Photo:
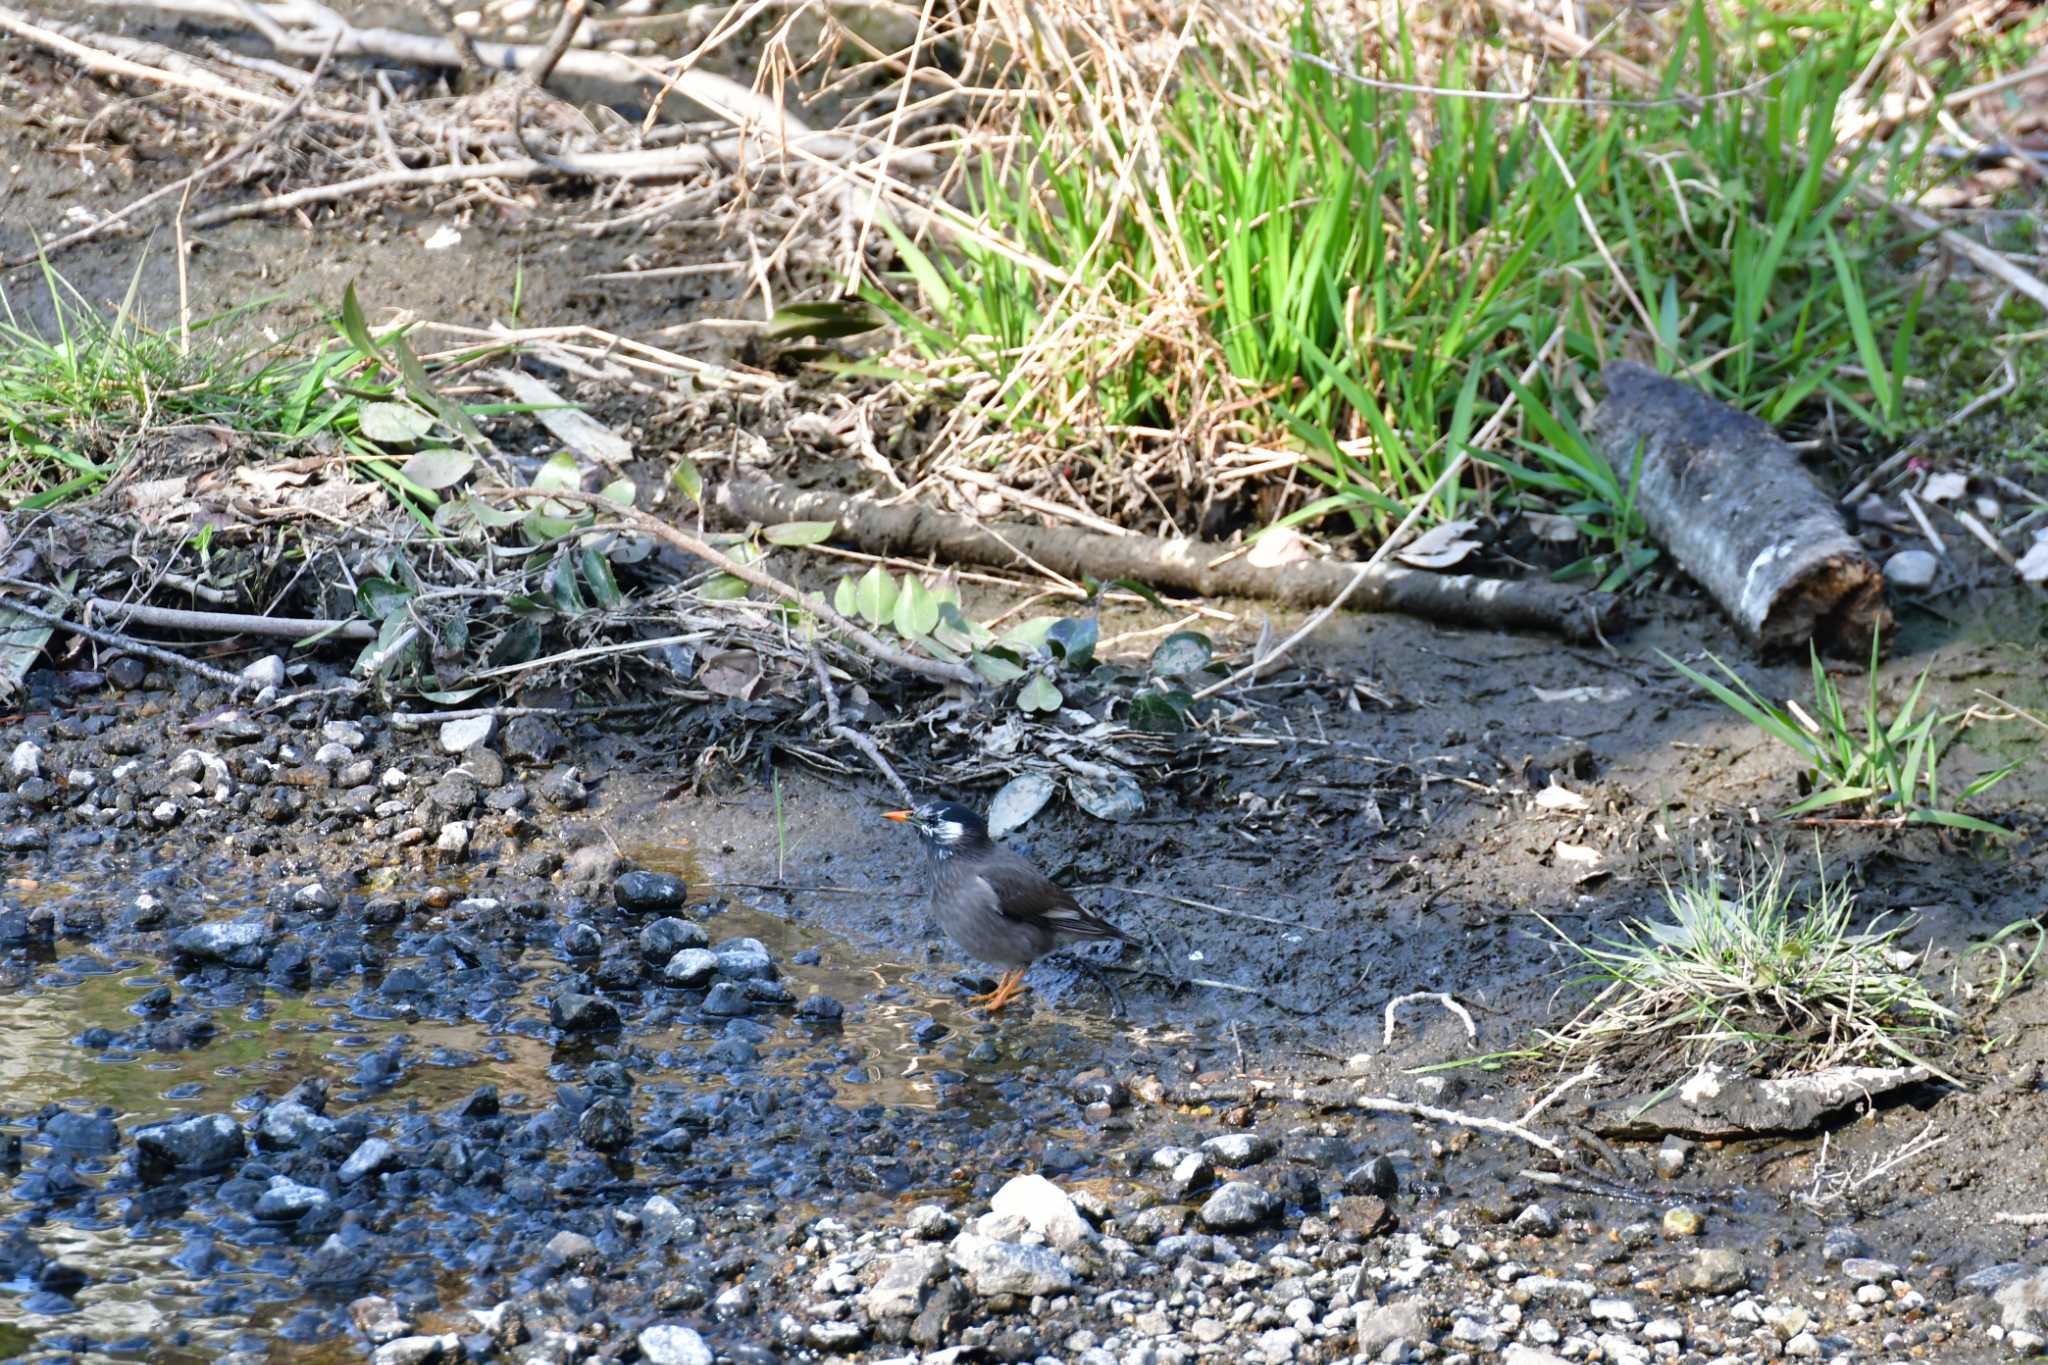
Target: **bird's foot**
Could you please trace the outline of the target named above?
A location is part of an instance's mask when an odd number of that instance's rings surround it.
[[[996,1013],[1022,993],[1023,970],[1019,969],[1004,976],[994,990],[970,998],[965,1002],[970,1006],[982,1006],[989,1015]]]

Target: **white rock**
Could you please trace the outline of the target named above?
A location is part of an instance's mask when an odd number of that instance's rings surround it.
[[[240,670],[241,677],[264,687],[274,688],[283,686],[286,680],[286,666],[282,656],[270,655],[259,659]]]
[[[642,1360],[649,1365],[714,1365],[714,1354],[695,1330],[679,1325],[663,1324],[642,1329],[637,1339]]]
[[[497,717],[490,715],[445,721],[439,731],[439,747],[448,754],[460,754],[475,746],[489,741],[495,733],[497,726]]]
[[[1060,1293],[1073,1288],[1073,1275],[1060,1255],[1049,1248],[993,1240],[974,1231],[962,1232],[950,1245],[949,1256],[964,1273],[969,1290],[983,1298],[1005,1294],[1021,1297]]]
[[[1069,1196],[1055,1184],[1039,1174],[1011,1178],[993,1197],[990,1207],[997,1215],[1020,1217],[1052,1246],[1064,1250],[1088,1240],[1092,1230]]]
[[[351,722],[337,720],[324,723],[321,730],[322,739],[327,742],[341,744],[352,750],[361,748],[365,741],[364,733],[359,727]]]
[[[471,828],[466,822],[452,821],[444,825],[436,843],[437,851],[446,855],[459,856],[466,852],[471,840]]]
[[[313,754],[313,762],[323,767],[337,767],[350,761],[353,756],[353,750],[342,744],[330,741],[322,744]]]
[[[32,741],[22,741],[15,746],[9,760],[8,773],[11,786],[42,776],[44,751]]]
[[[1906,591],[1922,591],[1932,586],[1939,568],[1939,561],[1932,553],[1918,548],[1898,551],[1886,561],[1883,572],[1888,583],[1894,588]]]

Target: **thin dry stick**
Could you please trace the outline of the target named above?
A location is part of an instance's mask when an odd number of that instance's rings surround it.
[[[829,732],[852,744],[864,754],[890,784],[906,805],[915,805],[915,799],[908,787],[871,738],[842,722],[837,694],[821,652],[814,647],[808,652],[811,666],[819,682],[826,706]]]
[[[1285,928],[1312,931],[1311,926],[1301,923],[1229,908],[1166,893],[1140,888],[1111,884],[1098,889],[1122,894],[1156,899],[1226,917],[1242,919]]]
[[[586,0],[567,0],[555,28],[540,51],[521,75],[535,89],[543,88],[573,40],[585,12]]]
[[[940,682],[955,683],[977,691],[982,685],[981,677],[968,667],[920,657],[888,645],[842,615],[821,599],[809,599],[788,584],[755,567],[740,563],[697,537],[684,532],[664,520],[598,495],[568,490],[541,490],[495,487],[476,490],[479,496],[511,500],[558,501],[605,512],[624,524],[663,541],[682,552],[714,565],[735,577],[774,594],[817,617],[849,639],[872,658]]]
[[[203,80],[135,62],[106,52],[30,22],[26,15],[0,6],[0,31],[9,32],[65,57],[85,69],[185,89],[224,100],[276,111],[287,103],[276,97],[246,90],[218,78]]]
[[[674,701],[624,703],[565,708],[529,706],[491,706],[422,713],[399,711],[391,712],[388,717],[393,726],[401,730],[416,731],[428,726],[449,721],[490,717],[506,719],[528,716],[558,717],[640,713],[663,710],[676,705]]]
[[[1377,1096],[1362,1096],[1350,1101],[1354,1106],[1368,1111],[1400,1114],[1515,1138],[1569,1163],[1567,1153],[1556,1144],[1514,1122],[1473,1115]]]
[[[1529,1107],[1518,1121],[1526,1125],[1577,1085],[1598,1078],[1601,1073],[1598,1063],[1592,1063],[1578,1073],[1565,1079]]]
[[[10,609],[32,619],[105,645],[173,666],[234,692],[257,690],[260,685],[250,679],[226,672],[136,639],[69,620],[58,614],[44,611],[13,598],[0,596],[0,608]]]

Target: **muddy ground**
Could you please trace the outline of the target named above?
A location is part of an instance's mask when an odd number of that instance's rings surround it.
[[[1098,978],[1046,963],[1026,1003],[989,1022],[960,1003],[981,978],[933,932],[922,863],[879,780],[819,772],[796,757],[699,766],[700,715],[624,730],[572,719],[507,725],[460,754],[347,698],[241,708],[172,669],[120,686],[90,646],[36,672],[3,746],[37,751],[8,781],[0,910],[0,1138],[12,1182],[0,1199],[0,1350],[25,1359],[711,1359],[892,1358],[1109,1360],[1982,1358],[2038,1351],[2035,1232],[1994,1216],[2039,1211],[2043,994],[2031,983],[1988,1010],[1956,998],[1963,1023],[1930,1059],[1962,1084],[1922,1083],[1804,1132],[1675,1148],[1597,1139],[1606,1106],[1663,1092],[1689,1070],[1669,1056],[1639,1056],[1561,1098],[1532,1126],[1574,1153],[1563,1163],[1512,1138],[1357,1109],[1360,1092],[1511,1120],[1562,1078],[1558,1066],[1518,1055],[1586,998],[1567,945],[1656,912],[1661,881],[1707,851],[1783,845],[1809,870],[1811,833],[1769,819],[1795,795],[1785,756],[1678,679],[1658,656],[1742,651],[1683,585],[1640,602],[1642,625],[1605,651],[1373,617],[1334,622],[1286,676],[1226,708],[1138,819],[1106,825],[1058,802],[1011,840],[1147,945]],[[524,319],[636,330],[683,323],[723,301],[624,292],[581,279],[635,255],[718,251],[715,228],[595,242],[558,224],[468,219],[458,249],[425,251],[427,221],[354,213],[303,225],[247,222],[208,236],[189,283],[204,312],[281,290],[279,320],[314,324],[353,279],[361,296],[455,323],[504,317],[517,271]],[[1862,916],[1911,915],[1904,943],[1946,993],[1974,942],[2042,911],[2044,769],[2036,758],[1989,801],[2023,836],[1990,850],[1920,832],[1823,831],[1826,869],[1857,882]],[[1895,696],[1925,667],[1946,706],[1984,690],[2039,711],[2047,695],[2042,616],[1977,573],[1927,603],[1907,602],[1887,678]],[[62,157],[50,129],[5,125],[2,254],[56,230],[70,201],[120,203],[171,172],[140,148]],[[151,315],[168,320],[177,291],[168,251],[127,239],[68,252],[61,268],[88,298],[118,301],[138,265]],[[1389,999],[1445,991],[1470,1009],[1478,1037],[1426,1002],[1381,1038]],[[1994,753],[1958,752],[1956,778],[2037,742],[2017,725],[1984,733]],[[9,77],[48,89],[45,59],[5,49]],[[1754,671],[1774,697],[1805,693],[1803,667]],[[1587,803],[1562,814],[1533,800],[1553,780]],[[1155,628],[1158,617],[1118,608],[1102,634]],[[1239,648],[1257,632],[1258,609],[1227,603]],[[1060,1188],[998,1199],[1013,1178],[1041,1173]],[[341,656],[292,679],[287,692],[340,677]],[[436,851],[449,823],[469,831],[461,853]]]

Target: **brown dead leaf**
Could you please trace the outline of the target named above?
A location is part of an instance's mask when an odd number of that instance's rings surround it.
[[[750,699],[762,680],[763,668],[760,658],[751,650],[736,649],[721,652],[707,659],[699,673],[697,680],[701,686],[717,695],[743,700]]]
[[[1468,533],[1477,527],[1475,521],[1467,519],[1441,523],[1420,535],[1405,548],[1396,552],[1396,558],[1413,567],[1434,570],[1448,569],[1461,562],[1480,547],[1477,541],[1469,538]]]
[[[1553,778],[1550,784],[1533,796],[1534,803],[1541,809],[1563,813],[1575,813],[1591,810],[1591,802],[1585,797],[1564,787]]]
[[[2037,584],[2048,580],[2048,536],[2040,536],[2035,539],[2027,550],[2017,561],[2015,566],[2023,581]]]
[[[1304,538],[1291,527],[1277,527],[1262,534],[1247,552],[1246,562],[1258,568],[1272,568],[1310,557],[1310,549]]]

